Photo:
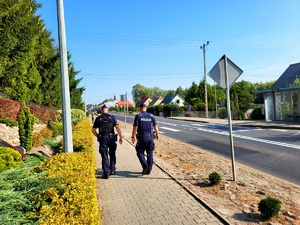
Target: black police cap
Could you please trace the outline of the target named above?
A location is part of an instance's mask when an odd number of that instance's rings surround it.
[[[104,104],[101,109],[102,110],[108,107]]]

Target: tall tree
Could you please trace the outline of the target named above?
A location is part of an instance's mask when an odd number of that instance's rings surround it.
[[[181,97],[185,97],[188,89],[183,90],[183,89],[180,85],[176,90],[176,94],[180,95]]]
[[[150,89],[142,85],[138,84],[134,85],[131,92],[133,99],[133,100],[135,103],[136,104],[141,101],[144,97],[148,96],[153,97]]]
[[[230,97],[233,111],[234,110],[240,110],[244,111],[250,108],[251,108],[251,104],[252,104],[256,96],[254,85],[248,81],[246,81],[242,80],[242,81],[234,83],[230,89]]]
[[[79,83],[81,82],[82,78],[78,79],[75,78],[79,71],[75,71],[74,63],[70,61],[71,57],[70,53],[68,51],[68,57],[69,71],[68,69],[69,76],[70,92],[71,108],[74,109],[79,109],[84,110],[84,103],[82,99],[83,92],[85,91],[85,87],[78,87]]]
[[[36,10],[40,5],[36,4],[35,1],[29,0],[25,0],[21,1],[17,0],[8,0],[0,2],[0,62],[0,87],[13,98],[19,100],[31,100],[38,96],[38,88],[42,80],[36,67],[35,60],[36,49],[38,48],[38,36],[40,29],[40,18],[35,15]]]
[[[188,89],[185,99],[188,103],[192,104],[192,99],[200,97],[196,95],[198,95],[198,85],[194,82],[192,82],[192,86]]]

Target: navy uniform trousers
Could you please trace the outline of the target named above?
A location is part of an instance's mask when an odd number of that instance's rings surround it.
[[[154,139],[152,135],[151,136],[141,137],[138,138],[138,141],[136,146],[137,156],[143,168],[148,168],[148,169],[147,173],[150,174],[152,169],[153,161],[153,154],[155,147]],[[147,159],[146,161],[144,152],[146,151]]]
[[[105,176],[109,176],[111,172],[116,170],[116,151],[117,145],[114,138],[114,135],[103,135],[100,137],[99,144],[100,142],[99,151],[100,152],[102,159],[102,165],[103,175]]]

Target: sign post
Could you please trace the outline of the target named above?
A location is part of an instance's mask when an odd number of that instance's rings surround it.
[[[234,148],[232,130],[231,110],[230,107],[230,93],[229,91],[231,86],[238,78],[243,72],[239,67],[234,64],[231,60],[226,57],[226,55],[223,55],[219,61],[216,64],[210,71],[208,74],[213,80],[226,90],[227,104],[228,119],[230,140],[231,152],[232,165],[233,181],[235,181],[236,180],[235,163]]]

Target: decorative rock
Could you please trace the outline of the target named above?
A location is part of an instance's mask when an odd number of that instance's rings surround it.
[[[264,192],[260,190],[259,189],[256,193],[260,195],[265,195],[265,192]]]

